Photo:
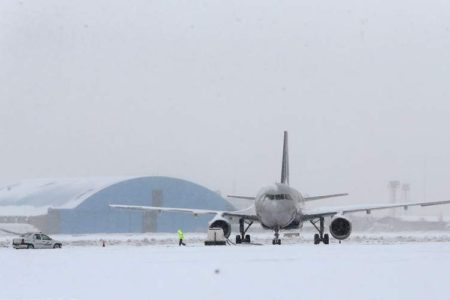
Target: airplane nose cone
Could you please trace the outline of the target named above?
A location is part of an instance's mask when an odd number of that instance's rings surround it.
[[[262,224],[267,227],[272,228],[282,228],[286,227],[294,220],[296,213],[296,209],[293,201],[283,200],[273,200],[267,199],[260,202],[257,208],[257,213],[260,218]]]

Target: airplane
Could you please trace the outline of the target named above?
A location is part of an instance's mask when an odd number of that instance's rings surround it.
[[[450,200],[430,202],[413,202],[393,204],[356,205],[333,208],[322,207],[318,208],[308,208],[306,204],[311,201],[348,195],[347,193],[307,197],[289,185],[288,134],[285,130],[284,135],[281,175],[281,181],[263,188],[254,197],[230,195],[228,197],[253,200],[254,204],[247,209],[234,211],[223,211],[203,209],[178,208],[111,204],[112,208],[142,211],[175,212],[190,213],[194,215],[214,215],[213,219],[208,224],[209,228],[221,228],[227,240],[231,233],[231,222],[237,221],[239,225],[239,234],[235,237],[236,244],[251,243],[250,235],[246,231],[256,222],[260,223],[263,228],[274,231],[273,245],[281,245],[279,234],[280,230],[301,229],[304,222],[310,222],[318,232],[314,236],[314,244],[329,244],[329,236],[325,231],[324,221],[325,217],[331,217],[329,232],[334,238],[340,241],[348,238],[352,230],[352,224],[346,215],[358,212],[365,212],[369,214],[374,210],[380,210],[398,208],[406,209],[411,206],[428,206],[450,204]]]

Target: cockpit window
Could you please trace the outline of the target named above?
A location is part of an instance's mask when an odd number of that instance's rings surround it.
[[[290,195],[288,194],[277,194],[273,195],[267,194],[266,196],[271,200],[290,200],[292,199]]]

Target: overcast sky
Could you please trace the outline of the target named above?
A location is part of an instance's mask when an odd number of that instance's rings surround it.
[[[231,193],[254,195],[260,187],[280,179],[283,130],[289,130],[291,184],[303,192],[314,194],[349,192],[348,200],[331,200],[323,203],[388,202],[387,180],[396,179],[411,184],[411,200],[441,200],[450,198],[450,4],[446,1],[331,0],[243,1],[178,1],[2,0],[0,4],[0,182],[5,183],[29,178],[56,177],[151,175],[173,176],[193,181],[224,194]]]

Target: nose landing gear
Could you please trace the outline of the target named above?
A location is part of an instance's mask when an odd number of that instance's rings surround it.
[[[325,218],[321,217],[317,220],[312,220],[310,221],[313,226],[319,231],[319,234],[315,234],[314,237],[314,244],[318,245],[321,241],[322,242],[325,244],[329,244],[329,236],[328,234],[324,234],[324,219]],[[318,221],[319,223],[319,228],[317,225]]]
[[[275,228],[275,237],[272,242],[273,245],[281,245],[281,239],[279,239],[279,228]]]

